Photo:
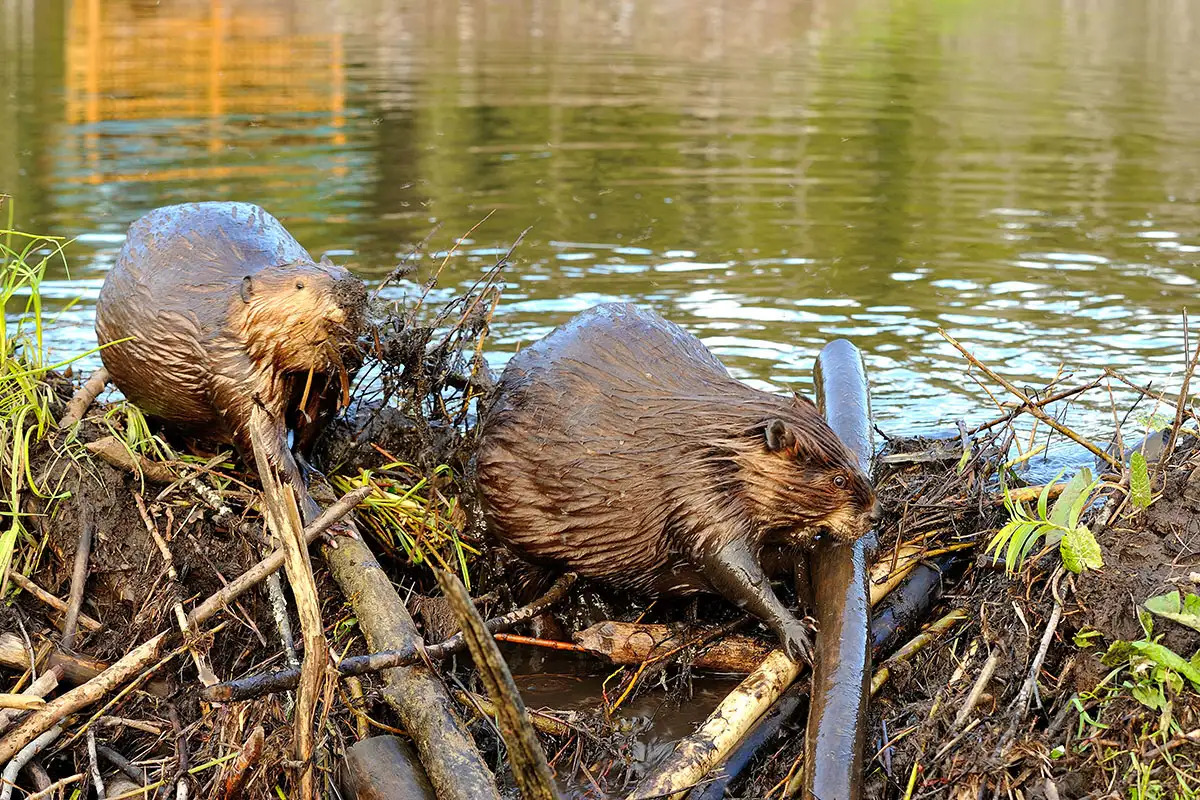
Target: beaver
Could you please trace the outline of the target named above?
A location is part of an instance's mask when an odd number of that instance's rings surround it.
[[[763,562],[779,563],[781,554],[800,559],[819,531],[849,542],[866,533],[882,513],[871,484],[855,458],[808,399],[779,397],[736,381],[700,340],[653,312],[628,304],[605,304],[583,312],[510,360],[481,419],[475,471],[483,518],[496,537],[528,561],[578,573],[617,588],[652,596],[715,592],[767,622],[793,659],[811,659],[811,642],[803,624],[784,607],[771,588]]]
[[[248,464],[254,465],[250,425],[266,425],[267,455],[296,492],[306,524],[321,511],[308,492],[288,443],[288,428],[295,430],[298,445],[309,444],[337,407],[356,366],[355,341],[365,322],[366,291],[362,282],[342,267],[315,261],[273,216],[255,204],[201,201],[152,210],[132,224],[114,267],[108,272],[98,299],[95,327],[104,364],[116,386],[147,415],[188,434],[235,444]]]

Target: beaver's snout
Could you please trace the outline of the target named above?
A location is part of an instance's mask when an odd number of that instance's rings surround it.
[[[333,287],[332,294],[335,303],[344,313],[343,328],[350,335],[356,334],[364,328],[366,323],[367,293],[364,283],[353,275],[348,275],[336,281]]]

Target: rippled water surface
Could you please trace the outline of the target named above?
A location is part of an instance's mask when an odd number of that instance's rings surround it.
[[[471,283],[525,228],[491,344],[495,361],[591,304],[617,298],[646,303],[700,335],[741,378],[772,387],[809,387],[812,358],[830,337],[849,337],[864,351],[873,378],[876,415],[884,429],[910,431],[989,414],[988,400],[937,331],[940,325],[1014,379],[1043,383],[1057,372],[1113,365],[1137,379],[1177,385],[1183,346],[1182,310],[1195,295],[1200,247],[1200,7],[1182,0],[957,2],[666,0],[400,2],[0,0],[0,190],[15,197],[17,221],[27,229],[73,237],[70,278],[59,269],[46,289],[61,313],[51,340],[64,354],[92,346],[92,302],[130,222],[153,206],[199,199],[250,199],[276,214],[307,247],[378,279],[436,227],[430,249],[443,249],[487,217],[449,261],[447,287]]]

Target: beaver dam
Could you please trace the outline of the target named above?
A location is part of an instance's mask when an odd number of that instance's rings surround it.
[[[477,408],[494,386],[483,359],[505,259],[464,296],[435,303],[436,273],[405,303],[376,303],[350,405],[317,446],[312,494],[325,512],[305,527],[271,471],[260,477],[220,445],[173,438],[149,424],[135,406],[103,393],[103,381],[45,361],[36,288],[47,258],[62,258],[57,241],[13,235],[4,253],[6,319],[2,391],[6,517],[0,537],[0,799],[67,797],[326,798],[441,797],[799,797],[804,793],[810,674],[779,653],[771,630],[717,596],[647,602],[565,575],[538,582],[480,526],[471,474]],[[1179,354],[1181,381],[1171,387],[1138,386],[1110,368],[1064,375],[1045,387],[1018,387],[952,340],[963,351],[962,372],[990,389],[992,420],[921,439],[879,430],[871,474],[883,509],[870,566],[870,701],[861,719],[862,765],[847,791],[869,798],[1193,798],[1200,790],[1200,465],[1191,388],[1200,350]],[[1146,419],[1144,440],[1089,441],[1062,423],[1065,408],[1084,399],[1110,407],[1114,432]],[[1023,478],[1048,444],[1064,438],[1090,451],[1096,465],[1032,486]],[[350,512],[364,538],[318,537]],[[267,529],[298,537],[276,550]],[[782,602],[794,608],[793,586],[777,585]],[[284,591],[266,591],[274,573]],[[817,754],[848,762],[852,753]]]

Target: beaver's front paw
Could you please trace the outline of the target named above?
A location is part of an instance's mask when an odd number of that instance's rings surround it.
[[[783,651],[795,662],[813,664],[814,659],[812,639],[805,624],[794,618],[779,621],[777,633],[780,639]]]

